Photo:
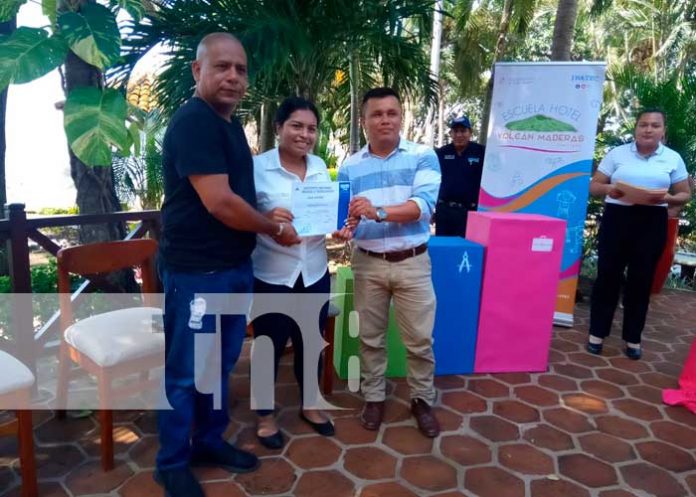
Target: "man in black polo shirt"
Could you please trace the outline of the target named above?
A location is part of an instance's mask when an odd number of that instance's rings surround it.
[[[178,110],[172,118],[163,141],[163,168],[165,183],[165,198],[162,210],[163,229],[159,255],[160,270],[165,292],[164,326],[166,347],[165,386],[168,401],[172,408],[159,413],[159,449],[155,478],[170,497],[203,497],[203,491],[190,469],[190,464],[217,466],[235,472],[252,471],[258,467],[258,459],[252,454],[236,449],[224,441],[223,434],[229,424],[227,379],[240,352],[246,328],[245,315],[220,316],[221,409],[213,409],[213,396],[197,392],[194,376],[195,333],[216,333],[216,316],[206,313],[206,302],[199,294],[225,293],[251,293],[253,284],[251,253],[255,246],[255,233],[272,235],[279,244],[291,245],[300,241],[291,224],[277,223],[256,212],[252,157],[241,124],[232,114],[248,87],[246,54],[240,42],[232,34],[212,33],[200,42],[192,68],[196,86],[194,96]]]
[[[451,121],[450,128],[451,143],[436,150],[440,165],[442,178],[435,216],[436,236],[465,236],[468,211],[477,209],[484,158],[485,147],[477,143],[471,141],[471,125],[468,117],[462,116]]]

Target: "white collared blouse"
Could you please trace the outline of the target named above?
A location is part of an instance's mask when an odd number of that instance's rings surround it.
[[[257,238],[257,245],[252,255],[254,276],[267,283],[292,287],[301,273],[304,285],[308,286],[318,281],[327,270],[327,257],[324,236],[303,237],[300,244],[289,247],[280,246],[269,235],[259,234]],[[281,166],[278,149],[275,148],[254,157],[254,175],[258,211],[265,213],[277,207],[281,207],[290,210],[291,206],[291,189],[294,182],[300,181],[299,177]],[[326,165],[319,156],[307,154],[307,169],[304,182],[318,182],[331,181]]]

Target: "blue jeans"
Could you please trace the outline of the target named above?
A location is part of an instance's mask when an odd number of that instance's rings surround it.
[[[246,330],[246,315],[222,315],[220,319],[221,359],[221,409],[213,409],[213,395],[198,392],[195,385],[194,372],[194,346],[196,333],[214,333],[216,316],[208,313],[201,318],[194,315],[193,308],[194,295],[208,293],[250,293],[253,286],[252,266],[250,262],[235,268],[208,273],[195,273],[175,272],[162,267],[160,271],[165,293],[164,321],[165,343],[165,389],[169,403],[173,409],[160,411],[158,417],[160,448],[157,458],[157,469],[162,470],[178,468],[189,464],[192,450],[214,448],[224,443],[222,436],[229,423],[228,378],[239,356]]]

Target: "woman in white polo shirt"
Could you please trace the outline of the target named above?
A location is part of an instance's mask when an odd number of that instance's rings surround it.
[[[598,273],[593,289],[591,303],[590,334],[586,350],[594,354],[601,354],[603,339],[609,335],[625,271],[623,338],[627,357],[638,360],[641,356],[641,337],[648,309],[651,286],[656,266],[665,245],[667,229],[667,206],[679,206],[688,202],[691,196],[685,164],[679,154],[662,144],[665,134],[665,114],[658,109],[648,109],[639,113],[634,132],[635,141],[612,149],[601,162],[590,183],[590,194],[605,198],[605,206],[598,237]],[[651,198],[650,205],[635,205],[622,200],[624,193],[615,185],[619,182],[650,190],[669,189],[669,193]]]
[[[258,209],[279,223],[291,223],[293,219],[290,209],[291,189],[294,182],[323,182],[331,180],[326,165],[320,157],[311,154],[317,138],[319,114],[314,104],[300,97],[288,97],[279,107],[274,121],[278,138],[278,147],[254,157],[254,172]],[[328,301],[330,285],[324,236],[305,237],[300,244],[289,247],[280,246],[270,236],[258,235],[256,249],[252,256],[255,280],[254,293],[316,293],[325,295]],[[278,313],[260,315],[253,323],[255,337],[266,336],[271,338],[275,351],[275,375],[278,370],[278,363],[289,339],[292,343],[294,354],[294,371],[302,396],[303,374],[303,356],[302,337],[298,325],[288,316]],[[264,446],[277,450],[283,446],[283,437],[275,421],[273,410],[258,410],[257,437]],[[334,434],[334,427],[327,415],[318,410],[300,409],[300,417],[321,435],[330,436]],[[327,306],[323,306],[317,323],[322,334],[327,316]]]

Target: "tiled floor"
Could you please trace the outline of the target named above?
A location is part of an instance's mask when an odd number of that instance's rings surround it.
[[[583,352],[588,316],[587,304],[578,305],[575,329],[555,329],[548,373],[437,377],[440,394],[438,415],[445,431],[434,441],[419,435],[407,407],[408,391],[403,381],[391,382],[386,423],[378,433],[365,431],[359,426],[356,409],[336,413],[337,436],[331,440],[314,434],[297,418],[297,390],[287,363],[280,374],[276,400],[283,406],[279,421],[290,439],[283,452],[263,449],[255,441],[252,415],[248,408],[248,377],[236,375],[231,387],[238,400],[233,409],[234,421],[227,432],[232,440],[263,457],[262,467],[253,474],[232,476],[220,470],[198,471],[209,497],[273,495],[312,497],[411,497],[416,496],[547,497],[674,497],[696,495],[696,416],[681,408],[663,406],[660,389],[674,387],[690,343],[696,338],[696,293],[670,292],[655,298],[644,337],[645,359],[636,363],[621,356],[618,338],[609,339],[602,358]],[[151,479],[157,445],[154,416],[150,413],[118,412],[116,435],[117,467],[103,474],[98,461],[98,432],[93,418],[59,421],[46,414],[36,414],[36,440],[41,492],[42,497],[102,495],[129,497],[162,496],[162,492]],[[19,496],[15,440],[0,439],[0,496]],[[359,408],[360,397],[341,390],[330,399],[346,407]],[[248,359],[241,360],[238,371],[248,368]]]

